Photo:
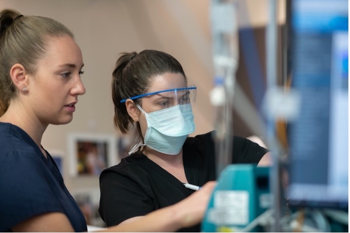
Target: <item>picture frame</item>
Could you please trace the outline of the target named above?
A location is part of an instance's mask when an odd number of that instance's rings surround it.
[[[68,135],[68,150],[70,165],[70,176],[99,176],[103,169],[116,164],[120,161],[118,154],[117,147],[117,139],[116,135],[110,134],[98,134],[76,133],[72,133]]]

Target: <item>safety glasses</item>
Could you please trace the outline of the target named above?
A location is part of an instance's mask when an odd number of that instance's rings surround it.
[[[182,105],[189,104],[193,105],[195,103],[197,87],[193,86],[189,86],[191,87],[187,87],[172,89],[163,90],[139,95],[127,98],[120,101],[121,103],[125,103],[127,99],[135,100],[138,99],[146,97],[152,98],[152,102],[159,108],[157,109],[163,109],[175,106],[176,105]]]

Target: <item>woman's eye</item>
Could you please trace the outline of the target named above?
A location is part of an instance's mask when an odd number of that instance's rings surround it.
[[[162,101],[164,102],[160,102],[159,105],[163,107],[167,107],[169,105],[169,101]]]
[[[84,71],[79,71],[79,76],[80,76],[84,74]]]
[[[66,73],[61,73],[60,75],[65,78],[69,77],[71,74],[71,72],[64,72]]]

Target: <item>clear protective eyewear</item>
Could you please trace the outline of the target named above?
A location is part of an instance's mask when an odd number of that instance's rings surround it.
[[[193,106],[195,102],[197,87],[193,86],[189,86],[191,87],[185,87],[181,88],[171,89],[164,90],[148,93],[143,94],[132,97],[127,98],[120,101],[121,103],[125,103],[127,99],[135,100],[141,98],[148,97],[152,98],[152,102],[155,107],[154,111],[169,108],[178,105],[184,105],[189,104]]]

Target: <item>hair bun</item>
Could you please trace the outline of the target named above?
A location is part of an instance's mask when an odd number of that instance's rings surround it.
[[[0,38],[6,30],[8,28],[12,25],[15,20],[23,16],[17,12],[12,10],[4,10],[0,16]]]

